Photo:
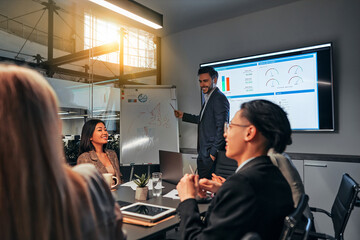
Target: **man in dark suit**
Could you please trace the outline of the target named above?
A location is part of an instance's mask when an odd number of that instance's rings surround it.
[[[226,156],[238,161],[238,168],[235,173],[225,181],[222,185],[207,179],[201,179],[196,175],[185,175],[176,186],[181,202],[177,208],[181,218],[180,229],[183,239],[241,239],[247,232],[255,232],[264,240],[279,239],[285,216],[294,210],[291,190],[289,185],[278,168],[273,164],[267,154],[270,147],[281,153],[285,150],[286,145],[291,144],[291,131],[289,122],[284,111],[277,104],[264,100],[257,100],[241,104],[241,110],[236,113],[231,123],[226,125],[224,131],[226,142]],[[203,195],[206,189],[216,193],[207,212],[205,222],[201,221],[199,212],[195,198],[197,194]]]
[[[198,73],[200,87],[204,95],[204,102],[199,115],[194,115],[175,110],[174,113],[177,118],[182,118],[183,121],[198,124],[198,141],[197,148],[198,154],[197,163],[199,176],[202,178],[211,178],[211,173],[213,173],[215,168],[214,162],[216,159],[218,151],[225,149],[225,141],[223,135],[223,127],[225,122],[228,122],[229,118],[229,103],[226,97],[216,86],[218,74],[212,67],[203,67],[198,70]]]

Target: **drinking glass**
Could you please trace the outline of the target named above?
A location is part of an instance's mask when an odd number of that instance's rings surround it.
[[[160,172],[153,172],[152,175],[152,192],[154,197],[156,197],[161,196],[162,192],[162,173]]]

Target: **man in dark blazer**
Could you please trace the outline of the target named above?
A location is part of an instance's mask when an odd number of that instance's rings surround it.
[[[278,152],[284,152],[286,145],[291,144],[291,131],[289,122],[284,111],[277,105],[265,100],[258,100],[241,104],[241,110],[237,112],[230,124],[226,125],[224,132],[226,143],[226,156],[238,161],[238,168],[235,174],[228,178],[222,185],[207,179],[201,179],[196,175],[186,175],[179,181],[177,187],[181,202],[177,208],[181,219],[180,230],[183,239],[241,239],[247,232],[255,232],[264,240],[279,239],[285,216],[294,210],[291,190],[289,185],[278,168],[273,164],[267,154],[269,148],[273,148]],[[195,198],[197,194],[204,195],[207,189],[216,193],[208,209],[204,223],[201,219]]]
[[[213,173],[215,168],[215,163],[218,151],[225,149],[225,141],[223,135],[223,131],[224,123],[229,121],[229,103],[226,97],[216,86],[218,74],[212,67],[203,67],[198,70],[198,73],[200,87],[204,95],[204,104],[203,104],[199,115],[194,115],[175,110],[174,113],[177,118],[182,118],[183,121],[198,124],[198,141],[197,148],[198,154],[197,163],[199,176],[202,178],[211,178],[211,173]]]

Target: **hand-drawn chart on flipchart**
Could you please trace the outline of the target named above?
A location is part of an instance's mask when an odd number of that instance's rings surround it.
[[[175,87],[167,86],[125,86],[121,91],[120,136],[121,141],[120,146],[121,147],[120,162],[125,165],[130,164],[159,164],[159,150],[163,150],[179,152],[179,143],[178,120],[175,118],[172,106],[177,110],[176,92]]]

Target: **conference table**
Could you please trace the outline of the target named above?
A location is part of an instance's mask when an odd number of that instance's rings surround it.
[[[162,239],[162,235],[165,239],[166,232],[177,227],[179,225],[180,219],[177,213],[173,218],[169,219],[151,227],[147,227],[136,225],[124,223],[122,228],[126,231],[128,240],[139,239]],[[120,201],[132,203],[141,201],[135,200],[135,191],[131,187],[123,186],[118,186],[115,191],[112,192],[113,196],[116,201]],[[161,196],[159,197],[152,197],[152,191],[149,191],[149,198],[144,202],[164,206],[176,208],[181,201],[177,199],[166,198]],[[169,183],[163,181],[163,187],[162,195],[163,195],[176,188],[176,185]],[[199,209],[201,213],[207,212],[208,204],[199,204]]]

